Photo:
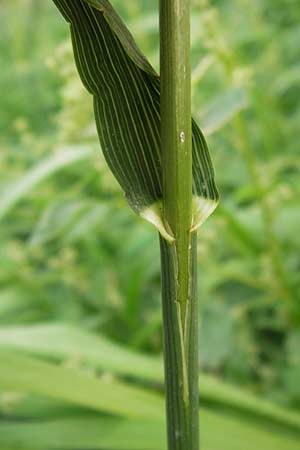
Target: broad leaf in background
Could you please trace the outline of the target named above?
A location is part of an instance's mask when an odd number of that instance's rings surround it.
[[[73,410],[60,409],[60,414],[55,414],[55,419],[48,419],[44,416],[42,422],[39,414],[24,422],[4,418],[0,425],[0,448],[21,449],[31,448],[38,449],[80,449],[84,448],[120,450],[136,449],[149,450],[161,450],[165,447],[164,436],[163,397],[140,387],[134,387],[128,384],[109,378],[100,379],[93,375],[77,369],[63,367],[18,353],[0,349],[0,363],[2,368],[0,374],[0,385],[2,389],[13,389],[18,392],[40,395],[72,404],[77,407]],[[299,432],[282,423],[278,430],[271,424],[262,426],[261,420],[246,421],[242,414],[234,415],[215,412],[208,408],[201,408],[201,417],[204,431],[203,450],[215,450],[221,447],[225,450],[240,450],[242,445],[244,450],[251,450],[255,447],[267,450],[298,450]],[[103,417],[101,413],[108,413],[114,416]],[[98,411],[101,415],[92,415],[92,411]],[[27,417],[24,409],[22,417]]]
[[[161,181],[160,116],[160,86],[159,77],[137,47],[130,33],[107,0],[53,0],[70,25],[75,58],[80,76],[87,90],[93,95],[96,122],[101,145],[108,164],[123,190],[133,210],[155,225],[166,238],[172,240],[165,228],[162,217],[161,206],[162,189]],[[194,120],[193,124],[193,176],[194,208],[193,229],[201,225],[216,207],[218,195],[214,180],[214,172],[205,140]]]
[[[53,149],[86,148],[87,158],[65,165],[26,190],[20,188],[17,201],[13,202],[1,219],[0,254],[0,314],[1,328],[10,340],[17,327],[29,325],[26,341],[30,353],[29,333],[36,345],[53,345],[53,354],[34,351],[35,356],[93,369],[93,363],[66,349],[55,357],[54,351],[63,335],[56,327],[44,333],[31,329],[34,324],[66,321],[76,324],[77,331],[99,333],[121,344],[124,350],[137,349],[142,353],[158,355],[161,350],[159,283],[159,265],[155,234],[130,212],[99,151],[97,155],[89,150],[99,149],[90,98],[82,87],[75,67],[66,24],[52,3],[32,0],[2,0],[0,11],[0,52],[5,60],[0,75],[1,94],[0,123],[1,133],[0,172],[1,207],[14,189],[33,169],[53,155]],[[281,405],[295,408],[288,413],[296,415],[300,405],[299,387],[299,340],[295,335],[299,329],[299,257],[300,242],[297,228],[299,221],[299,92],[294,61],[300,61],[299,26],[297,19],[297,3],[287,0],[209,1],[192,3],[192,64],[197,79],[203,76],[199,85],[194,86],[193,105],[196,116],[213,110],[209,107],[218,99],[220,111],[224,100],[228,106],[227,122],[214,121],[219,127],[208,137],[211,147],[217,149],[214,157],[224,201],[211,222],[200,230],[199,261],[201,268],[201,316],[203,325],[207,315],[215,305],[222,305],[234,322],[234,334],[230,352],[219,363],[215,373],[220,379],[213,382],[201,374],[201,404],[207,404],[228,417],[229,404],[252,406],[253,415],[257,414],[257,397],[240,389],[243,385],[259,396],[265,411]],[[158,3],[145,0],[111,0],[153,62],[158,68]],[[271,220],[275,234],[272,238],[262,223],[266,214],[261,211],[261,200],[249,172],[246,146],[251,152],[253,165],[265,185],[267,202],[272,210]],[[89,203],[92,208],[62,229],[54,213],[54,204]],[[247,93],[248,107],[231,118],[231,102],[222,95],[234,86],[242,86]],[[124,377],[129,373],[115,372],[97,338],[89,352],[99,350],[97,370]],[[2,392],[0,402],[10,414],[10,420],[30,417],[25,410],[17,416],[12,404],[17,394]],[[284,296],[284,280],[276,275],[277,262],[283,266],[287,282],[296,288],[288,301]],[[79,347],[85,343],[71,333],[68,338]],[[140,366],[128,359],[138,372],[140,380],[145,380]],[[50,225],[41,231],[40,225],[47,217]],[[250,76],[245,81],[239,77],[245,70]],[[25,339],[25,332],[18,330],[18,340]],[[217,329],[220,321],[217,317],[211,328]],[[13,449],[0,443],[1,450]],[[210,118],[225,116],[211,113]],[[45,418],[35,411],[35,418]],[[242,119],[244,131],[238,128]],[[111,358],[117,350],[109,350]],[[274,247],[279,257],[273,257]],[[86,133],[91,127],[93,135]]]
[[[233,117],[246,108],[249,102],[247,97],[247,93],[245,89],[241,87],[231,87],[223,93],[217,95],[217,96],[200,115],[200,118],[204,132],[209,135],[215,132],[231,121]]]
[[[17,202],[37,186],[37,185],[48,177],[67,166],[86,159],[90,157],[92,153],[90,149],[63,148],[53,155],[45,160],[41,162],[34,167],[12,186],[8,186],[2,194],[1,196],[0,211],[0,220],[4,217]]]
[[[8,450],[4,445],[8,446],[9,450],[17,449],[24,450],[31,449],[48,450],[52,449],[63,450],[101,449],[110,450],[161,450],[165,448],[163,423],[150,421],[101,417],[94,415],[82,415],[52,420],[39,420],[22,423],[15,421],[10,421],[0,426],[0,438],[1,450]],[[298,450],[297,438],[292,436],[289,432],[275,433],[266,432],[259,427],[255,428],[253,424],[241,421],[237,422],[235,418],[222,416],[211,411],[207,410],[200,413],[204,428],[202,438],[202,450],[215,450],[220,448],[224,450],[253,450],[253,446],[267,450]]]
[[[113,342],[102,336],[96,336],[66,324],[46,324],[41,325],[22,327],[3,327],[0,332],[0,349],[23,351],[32,355],[54,359],[60,361],[78,361],[80,365],[94,369],[99,369],[106,373],[111,373],[118,376],[129,377],[145,382],[163,383],[163,369],[162,362],[159,358],[143,355],[132,351]],[[300,432],[300,418],[298,414],[280,407],[221,381],[210,375],[201,373],[199,379],[201,390],[201,402],[218,404],[246,414],[253,418],[261,417],[273,423],[278,423],[295,429]]]
[[[1,365],[0,382],[1,389],[44,395],[50,398],[63,400],[75,404],[87,407],[97,411],[102,411],[127,417],[158,419],[162,420],[164,412],[162,397],[134,386],[129,385],[119,381],[110,379],[100,379],[82,371],[53,365],[24,355],[18,352],[11,352],[0,348],[0,361]]]

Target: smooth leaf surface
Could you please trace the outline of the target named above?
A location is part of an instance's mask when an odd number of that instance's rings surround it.
[[[19,309],[24,309],[31,305],[32,301],[28,296],[16,288],[9,288],[0,290],[0,320],[4,321],[7,315],[12,315]]]
[[[163,381],[163,370],[162,363],[160,359],[135,353],[113,342],[102,336],[96,336],[80,330],[73,326],[62,324],[41,325],[22,327],[3,327],[0,331],[0,347],[26,351],[34,355],[44,356],[59,359],[57,360],[72,359],[80,361],[93,367],[120,375],[133,376],[148,380],[157,381]]]
[[[135,353],[101,336],[94,336],[69,325],[54,324],[52,325],[41,325],[29,327],[9,327],[0,329],[0,348],[25,351],[35,355],[54,358],[60,360],[76,360],[95,368],[110,372],[117,375],[129,376],[142,379],[163,383],[163,367],[160,359]],[[204,374],[200,374],[199,379],[200,396],[203,401],[212,401],[216,404],[225,405],[231,408],[242,411],[255,417],[259,417],[300,430],[300,419],[299,415],[267,401],[262,400],[251,394],[221,381],[214,377]]]
[[[76,162],[89,158],[92,153],[90,149],[76,149],[73,148],[69,149],[61,149],[61,150],[45,160],[41,162],[30,170],[19,180],[13,186],[9,186],[1,193],[0,212],[0,220],[6,215],[17,202],[23,198],[41,182],[63,168]]]
[[[163,418],[164,404],[163,399],[152,393],[114,381],[107,382],[76,370],[59,367],[19,354],[14,354],[1,350],[0,355],[1,370],[0,375],[0,386],[25,392],[33,392],[53,398],[58,398],[83,407],[123,416],[125,419],[104,419],[99,416],[94,418],[88,414],[77,418],[34,421],[25,423],[3,422],[0,426],[0,444],[22,449],[31,443],[32,448],[74,449],[87,448],[93,449],[100,448],[127,450],[141,448],[147,450],[163,449],[164,417]],[[299,436],[282,427],[278,430],[274,427],[261,427],[258,422],[248,423],[241,417],[235,418],[203,409],[202,416],[204,449],[212,450],[221,446],[225,449],[238,450],[243,442],[243,450],[252,450],[254,445],[265,449],[280,450],[296,450]],[[140,446],[133,443],[133,437]]]
[[[231,87],[223,93],[218,95],[201,115],[201,120],[203,127],[204,132],[208,135],[212,134],[220,129],[231,121],[235,115],[246,109],[249,103],[246,90],[244,88],[236,87]]]
[[[14,449],[21,449],[29,447],[33,449],[68,449],[72,450],[87,449],[128,450],[161,450],[165,449],[164,425],[163,421],[159,421],[134,419],[106,418],[89,414],[81,415],[73,417],[39,421],[30,421],[23,423],[12,421],[0,424],[0,445],[9,445]],[[244,421],[240,418],[235,418],[203,409],[200,414],[203,425],[202,440],[202,450],[214,450],[222,448],[224,450],[253,450],[253,448],[261,448],[265,450],[298,450],[298,436],[283,430],[265,430],[258,426]]]
[[[102,417],[88,414],[77,418],[57,419],[19,424],[15,422],[0,425],[0,445],[10,445],[15,448],[22,448],[31,445],[31,449],[70,449],[74,450],[78,449],[135,450],[159,450],[164,448],[164,427],[163,422],[142,421],[138,419],[133,420]]]
[[[25,419],[33,421],[39,420],[40,421],[73,416],[80,413],[91,411],[76,405],[74,405],[63,400],[59,400],[39,395],[13,391],[11,390],[0,391],[0,414],[3,420],[17,420],[21,421]]]
[[[31,357],[0,349],[0,388],[10,390],[47,396],[51,398],[64,400],[68,402],[104,412],[122,415],[128,417],[162,419],[164,411],[164,400],[159,396],[111,379],[106,380],[78,370],[61,367],[38,360]]]

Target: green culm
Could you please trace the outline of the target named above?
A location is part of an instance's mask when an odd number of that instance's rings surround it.
[[[108,165],[122,188],[132,209],[141,216],[155,225],[160,233],[165,367],[165,378],[167,409],[168,439],[170,450],[195,450],[199,449],[198,386],[198,352],[196,244],[197,229],[215,209],[218,201],[218,193],[215,183],[214,171],[204,136],[191,116],[190,33],[190,5],[188,1],[176,0],[162,0],[160,6],[161,78],[155,71],[137,47],[132,36],[113,8],[107,0],[53,0],[70,25],[75,60],[83,84],[93,96],[95,117],[101,147]]]

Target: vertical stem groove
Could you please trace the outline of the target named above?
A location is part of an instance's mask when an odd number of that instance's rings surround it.
[[[181,338],[182,332],[182,323],[178,314],[178,286],[176,273],[177,258],[174,244],[170,244],[160,236],[162,275],[163,311],[164,350],[166,398],[167,402],[166,409],[167,413],[168,445],[169,450],[199,450],[199,421],[198,366],[198,312],[197,295],[196,234],[193,232],[191,247],[191,278],[190,282],[191,290],[189,298],[189,312],[186,324],[186,331],[183,343]],[[184,351],[181,350],[184,344]]]
[[[196,234],[191,232],[192,216],[192,163],[191,96],[190,41],[190,0],[160,0],[160,38],[161,70],[161,126],[163,185],[163,211],[166,226],[175,239],[171,244],[160,237],[162,273],[164,347],[168,438],[169,450],[199,450],[198,385],[197,315]]]

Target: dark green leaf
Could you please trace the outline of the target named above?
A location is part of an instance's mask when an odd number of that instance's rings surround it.
[[[137,47],[132,36],[107,0],[53,0],[70,25],[75,58],[78,70],[84,85],[93,96],[96,122],[101,145],[108,164],[123,190],[133,210],[155,225],[165,237],[171,239],[164,227],[161,210],[162,191],[160,133],[160,82],[157,74]],[[214,172],[205,140],[199,128],[193,120],[193,169],[194,211],[193,228],[196,229],[210,214],[216,206],[218,195],[214,180]]]

